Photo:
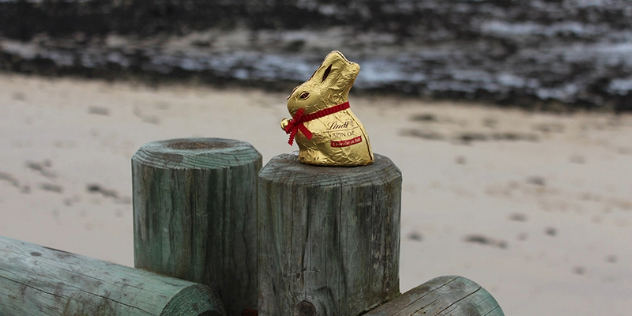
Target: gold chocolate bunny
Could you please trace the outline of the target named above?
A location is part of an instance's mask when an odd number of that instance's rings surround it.
[[[362,124],[349,108],[348,94],[360,70],[360,66],[356,63],[350,62],[339,51],[332,51],[326,58],[309,80],[295,88],[288,98],[287,106],[292,119],[282,119],[281,126],[290,136],[289,145],[295,138],[299,148],[299,161],[306,164],[332,166],[354,166],[371,164],[374,160],[368,136]]]

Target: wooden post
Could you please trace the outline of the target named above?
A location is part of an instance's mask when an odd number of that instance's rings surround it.
[[[134,223],[134,241],[135,267],[207,285],[216,290],[224,303],[228,316],[240,315],[245,308],[257,308],[256,186],[257,174],[262,164],[261,155],[248,143],[234,140],[205,138],[201,139],[180,139],[152,142],[141,147],[132,158]]]
[[[446,276],[436,278],[421,285],[405,293],[401,296],[366,313],[362,316],[411,316],[416,315],[435,316],[442,315],[465,316],[504,316],[504,313],[494,298],[482,287],[474,282],[462,277],[456,276]]]
[[[163,315],[220,316],[225,315],[221,302],[215,293],[205,286],[99,260],[12,239],[0,236],[0,315],[24,315],[39,316],[62,315],[125,315],[136,316]]]
[[[299,163],[296,154],[283,154],[272,159],[259,173],[258,211],[259,265],[259,316],[348,316],[357,315],[399,295],[399,252],[401,189],[401,171],[386,157],[376,154],[374,164],[360,167],[318,167]]]

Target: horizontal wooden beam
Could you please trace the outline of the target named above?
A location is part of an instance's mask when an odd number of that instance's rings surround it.
[[[136,269],[0,236],[0,315],[30,315],[34,316],[67,315],[188,315],[225,316],[224,310],[221,302],[215,293],[205,286]]]
[[[374,309],[362,316],[409,316],[416,315],[433,316],[437,315],[466,316],[504,316],[504,313],[494,298],[484,288],[472,281],[462,277],[456,276],[443,276],[431,280]]]

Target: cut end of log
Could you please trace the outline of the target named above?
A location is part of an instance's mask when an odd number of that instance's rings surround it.
[[[255,160],[261,159],[260,153],[250,144],[246,142],[237,140],[216,138],[184,138],[182,139],[175,139],[156,141],[145,144],[136,152],[132,158],[133,163],[167,169],[193,169],[216,168],[230,167],[249,163]]]
[[[226,141],[222,139],[217,139],[213,142],[207,142],[192,141],[189,139],[183,139],[179,141],[174,139],[173,142],[168,142],[166,146],[173,149],[180,150],[196,150],[211,149],[230,148],[234,147],[235,143],[236,142]]]
[[[171,299],[164,309],[161,315],[167,315],[198,316],[202,315],[207,316],[222,316],[226,315],[222,302],[217,295],[206,286],[195,284],[184,289]]]

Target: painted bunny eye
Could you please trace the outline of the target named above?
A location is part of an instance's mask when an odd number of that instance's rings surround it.
[[[302,92],[300,96],[298,97],[301,99],[307,99],[309,97],[309,93],[307,92]]]

